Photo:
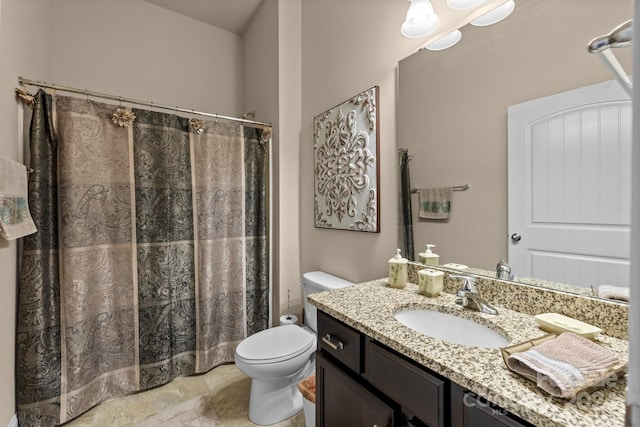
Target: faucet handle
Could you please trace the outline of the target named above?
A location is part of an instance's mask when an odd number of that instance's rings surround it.
[[[511,277],[511,268],[507,262],[503,260],[500,260],[496,268],[496,276],[497,278],[509,280]]]
[[[467,296],[468,292],[463,290],[459,290],[456,295],[456,298],[455,303],[460,306],[465,307],[468,305],[468,301]]]
[[[473,293],[477,293],[477,291],[475,285],[475,277],[463,274],[459,275],[454,274],[450,274],[450,277],[455,278],[461,279],[462,281],[462,291],[467,292]]]

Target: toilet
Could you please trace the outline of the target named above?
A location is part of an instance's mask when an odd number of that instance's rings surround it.
[[[290,324],[274,327],[254,334],[242,341],[238,346],[235,353],[235,363],[239,370],[252,379],[249,406],[249,418],[254,424],[263,425],[275,424],[301,411],[303,406],[303,399],[297,387],[297,383],[315,372],[316,333],[317,329],[316,307],[307,302],[307,296],[314,293],[345,287],[353,283],[321,271],[303,273],[301,285],[303,289],[305,313],[305,327]]]

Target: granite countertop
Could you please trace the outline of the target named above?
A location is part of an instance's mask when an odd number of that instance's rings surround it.
[[[532,316],[516,312],[500,306],[495,306],[499,314],[494,316],[471,311],[455,304],[455,295],[444,293],[433,299],[419,294],[417,286],[408,282],[406,289],[389,288],[387,278],[311,295],[307,299],[321,310],[415,361],[537,426],[595,427],[602,426],[623,426],[625,417],[625,397],[626,375],[620,375],[619,379],[609,381],[607,385],[599,390],[583,395],[575,402],[549,396],[532,382],[514,374],[505,367],[499,349],[470,347],[449,343],[423,335],[401,324],[392,316],[396,311],[405,308],[425,308],[455,314],[490,327],[509,339],[510,346],[547,334],[537,326]],[[628,341],[600,334],[595,341],[618,353],[624,360],[628,360]]]

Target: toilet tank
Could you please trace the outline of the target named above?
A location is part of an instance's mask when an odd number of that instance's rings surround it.
[[[304,323],[315,332],[317,332],[317,308],[307,301],[307,296],[314,293],[336,289],[351,285],[354,284],[353,283],[339,277],[320,271],[306,272],[302,276],[302,282],[305,313]]]

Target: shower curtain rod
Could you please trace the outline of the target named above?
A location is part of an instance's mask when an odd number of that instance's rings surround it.
[[[143,101],[125,97],[90,91],[83,89],[76,88],[23,78],[19,76],[18,79],[20,85],[27,85],[34,86],[85,95],[88,97],[97,97],[121,102],[130,104],[143,105],[148,107],[168,110],[186,113],[213,118],[263,126],[271,128],[272,124],[270,123],[247,119],[234,117],[182,108],[175,106],[170,106],[161,104],[157,104],[151,101]]]

